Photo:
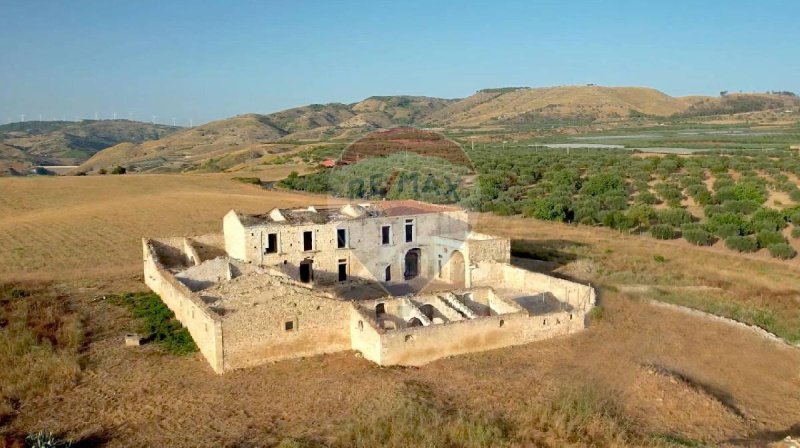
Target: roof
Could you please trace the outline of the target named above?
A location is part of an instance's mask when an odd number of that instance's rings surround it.
[[[267,213],[250,215],[236,212],[237,217],[244,227],[249,227],[272,223],[283,223],[291,225],[300,224],[323,224],[331,222],[345,221],[381,217],[389,217],[460,211],[458,207],[431,204],[413,200],[397,200],[395,201],[384,201],[369,203],[347,204],[343,206],[311,206],[307,208],[293,209],[286,209],[276,208]]]

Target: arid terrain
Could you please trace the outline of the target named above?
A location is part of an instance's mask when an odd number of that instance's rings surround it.
[[[29,309],[28,323],[47,322],[83,335],[80,344],[53,337],[53,354],[30,353],[24,358],[0,350],[5,372],[0,374],[0,442],[14,447],[29,432],[51,431],[85,446],[369,446],[377,441],[390,446],[408,446],[408,437],[419,437],[420,443],[450,446],[488,446],[481,441],[500,446],[763,446],[800,433],[800,350],[747,329],[650,303],[654,300],[689,305],[735,306],[752,313],[770,310],[765,316],[798,331],[800,288],[797,263],[668,241],[625,235],[610,229],[481,214],[473,215],[477,229],[512,237],[516,264],[592,283],[599,289],[602,304],[586,331],[577,336],[438,361],[419,368],[379,368],[351,353],[282,362],[221,376],[215,375],[199,355],[168,355],[155,345],[126,349],[121,337],[138,325],[128,310],[102,298],[112,294],[142,290],[140,237],[218,233],[222,215],[231,208],[260,213],[273,207],[319,203],[331,199],[242,184],[223,174],[9,178],[0,180],[0,284],[10,292],[0,309],[17,310],[24,300],[66,304],[60,321]],[[284,177],[293,167],[281,165],[257,173],[264,181]],[[54,369],[46,371],[24,363],[47,355]],[[11,338],[11,328],[0,317],[0,337]],[[27,394],[13,387],[27,377]],[[33,335],[49,335],[47,328],[33,327]]]

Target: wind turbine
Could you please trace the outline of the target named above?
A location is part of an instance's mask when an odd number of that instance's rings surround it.
[[[117,116],[116,112],[112,112],[113,120],[116,120]]]
[[[152,118],[151,123],[154,124],[155,124],[157,116],[156,115],[152,115]]]
[[[20,114],[21,120],[21,122],[25,122],[25,114]]]
[[[95,112],[94,115],[94,119],[97,120],[98,120],[98,112]]]
[[[176,120],[174,116],[172,119],[172,126],[176,126]]]

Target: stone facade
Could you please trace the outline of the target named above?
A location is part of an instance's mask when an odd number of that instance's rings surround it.
[[[586,314],[596,302],[592,287],[528,271],[510,265],[510,240],[471,232],[464,210],[412,201],[386,201],[375,203],[301,209],[275,209],[262,215],[244,215],[232,210],[223,218],[223,235],[189,238],[143,239],[145,280],[189,331],[214,370],[219,373],[273,361],[353,349],[380,365],[420,365],[443,357],[525,343],[583,330]]]

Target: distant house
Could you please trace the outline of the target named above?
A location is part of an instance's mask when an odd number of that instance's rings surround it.
[[[333,159],[326,159],[319,164],[322,166],[328,168],[332,168],[336,166],[337,165],[337,161]]]

